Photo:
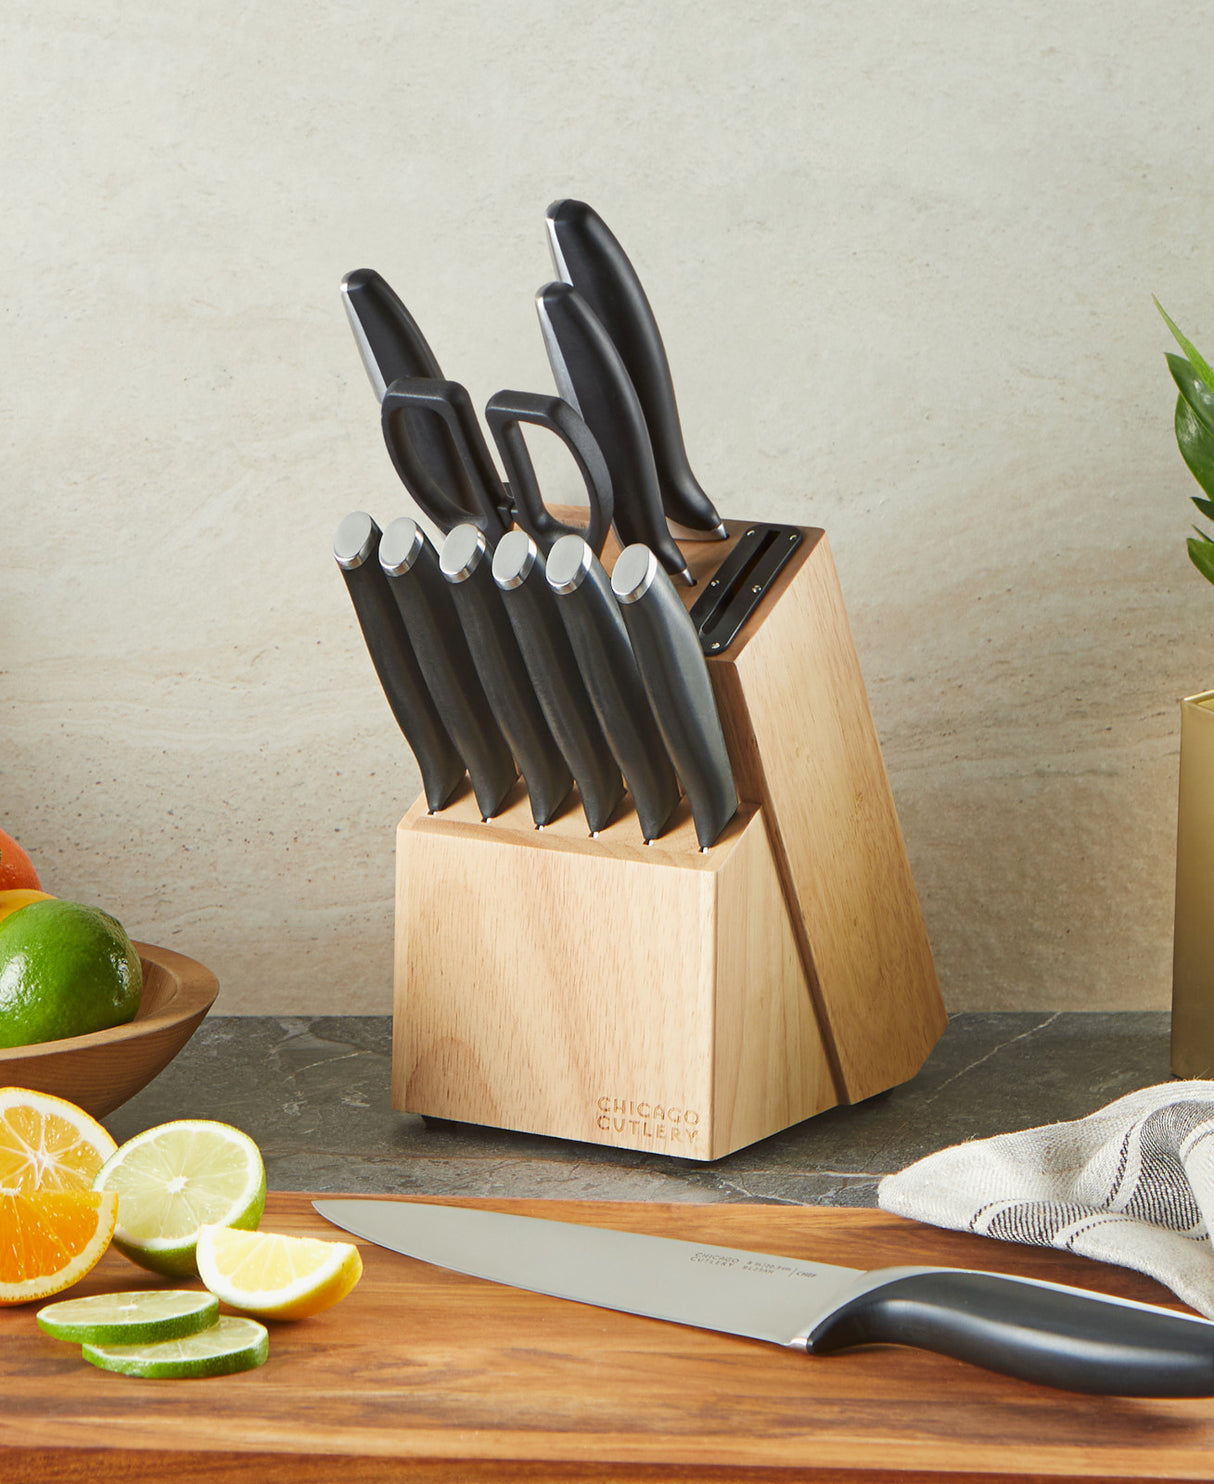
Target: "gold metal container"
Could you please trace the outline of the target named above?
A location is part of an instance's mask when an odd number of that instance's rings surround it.
[[[1171,1065],[1174,1075],[1186,1078],[1214,1079],[1214,695],[1213,691],[1182,700],[1171,1037]]]

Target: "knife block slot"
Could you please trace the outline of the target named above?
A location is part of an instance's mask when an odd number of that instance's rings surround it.
[[[685,802],[667,834],[646,847],[630,806],[593,840],[575,799],[544,831],[535,830],[521,785],[495,820],[482,822],[469,788],[437,815],[420,798],[399,823],[397,842],[393,1103],[401,1111],[710,1161],[839,1104],[865,1099],[915,1075],[947,1023],[927,936],[825,533],[807,528],[796,551],[733,643],[708,662],[743,805],[716,845],[701,854]],[[697,580],[711,575],[732,547],[708,542],[682,546]],[[748,528],[731,521],[731,543]]]

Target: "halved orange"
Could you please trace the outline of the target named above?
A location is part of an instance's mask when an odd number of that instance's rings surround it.
[[[98,1171],[117,1147],[107,1129],[74,1104],[52,1095],[21,1088],[0,1088],[0,1191],[29,1193],[68,1190],[89,1190]]]
[[[0,1193],[0,1304],[7,1305],[42,1299],[60,1292],[86,1275],[97,1264],[109,1245],[117,1220],[118,1197],[112,1193],[75,1190],[32,1194]]]

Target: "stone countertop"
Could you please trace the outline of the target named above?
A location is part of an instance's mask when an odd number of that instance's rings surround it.
[[[401,1114],[390,1103],[391,1017],[209,1017],[162,1075],[103,1122],[119,1142],[151,1125],[179,1117],[215,1118],[245,1129],[263,1149],[270,1189],[463,1196],[669,1201],[735,1201],[874,1206],[879,1178],[945,1145],[1044,1123],[1081,1117],[1133,1090],[1170,1079],[1168,1013],[1016,1013],[956,1014],[925,1066],[913,1080],[858,1105],[834,1109],[717,1161],[707,1163]]]

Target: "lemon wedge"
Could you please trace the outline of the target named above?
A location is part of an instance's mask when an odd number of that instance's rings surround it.
[[[336,1304],[350,1292],[361,1277],[362,1265],[357,1247],[348,1243],[287,1236],[206,1224],[199,1233],[196,1251],[199,1275],[209,1291],[229,1306],[260,1318],[295,1319],[312,1316]]]

